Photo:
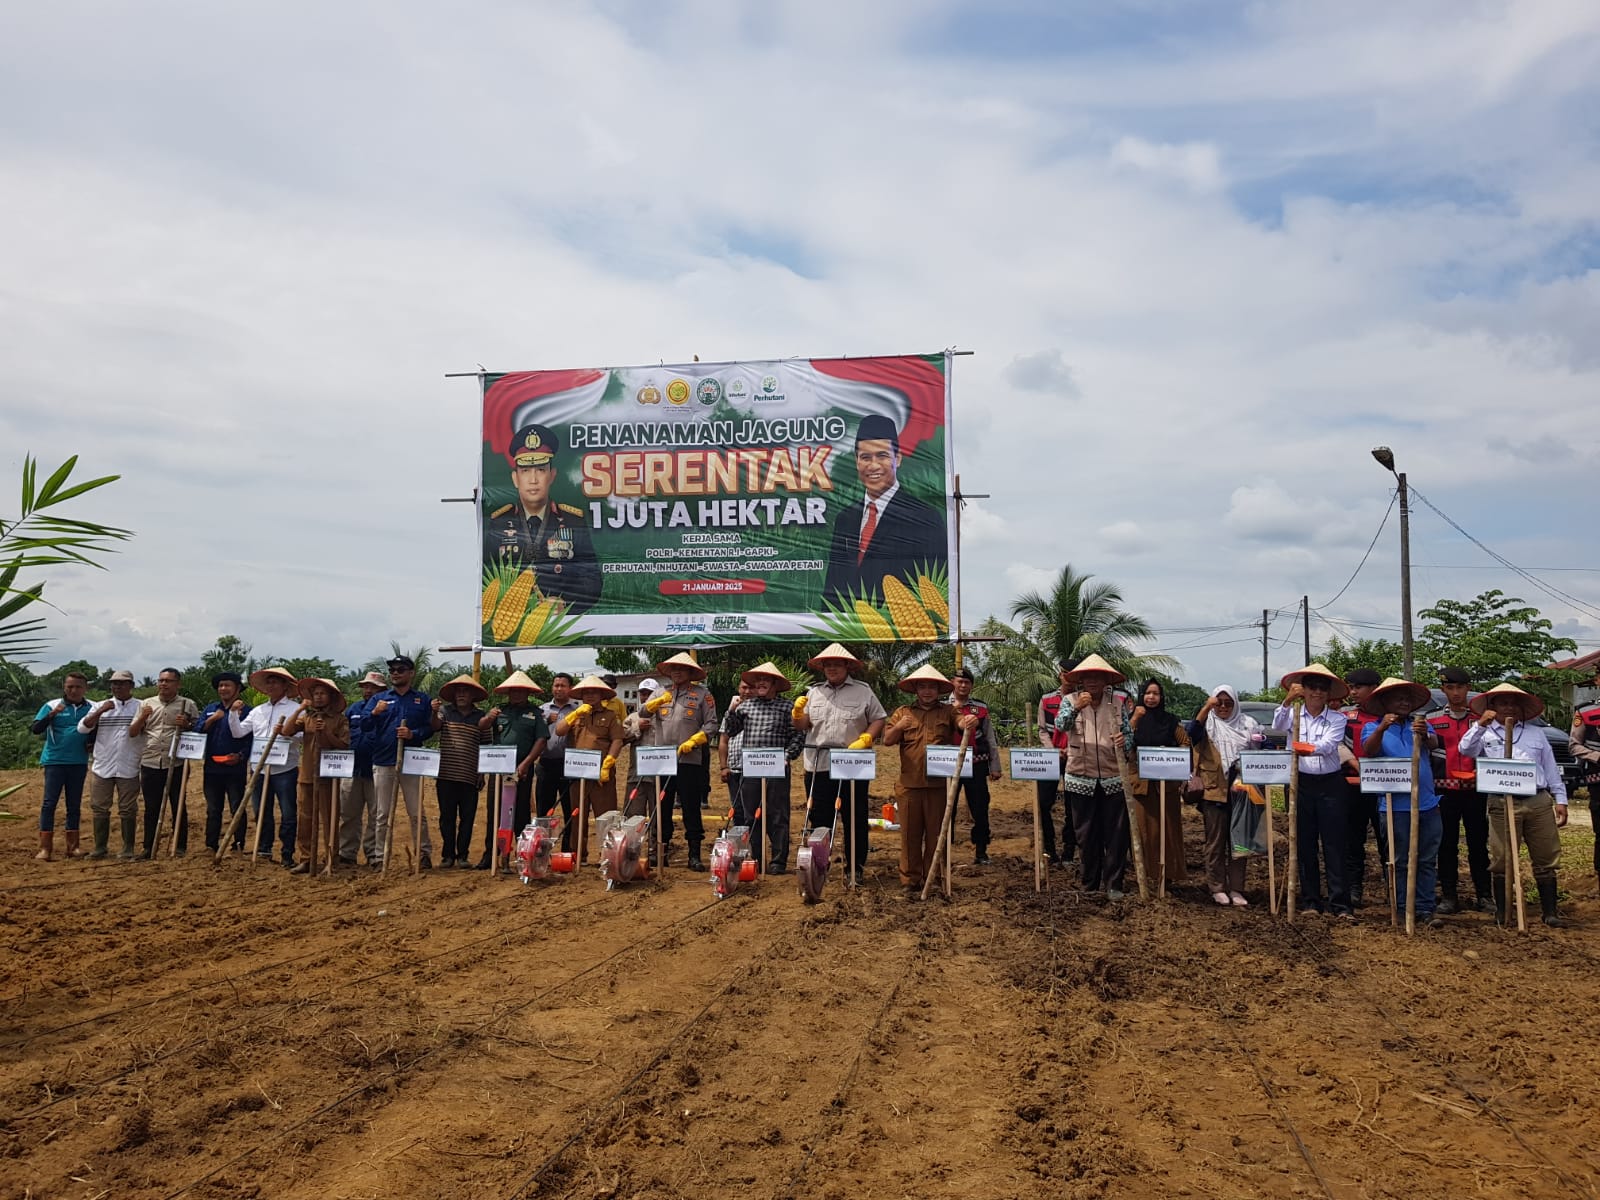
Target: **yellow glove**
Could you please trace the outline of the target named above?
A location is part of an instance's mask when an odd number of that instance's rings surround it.
[[[681,756],[686,755],[707,744],[707,735],[701,731],[696,733],[679,745],[677,753]]]
[[[606,783],[610,781],[616,761],[615,756],[610,755],[606,755],[602,761],[599,778],[599,782]]]
[[[592,706],[586,702],[578,706],[567,718],[569,724],[580,721],[593,711]]]
[[[792,710],[792,718],[800,716],[805,710],[808,704],[809,700],[808,696],[802,695],[795,700]]]
[[[655,713],[665,706],[670,705],[673,699],[673,694],[669,691],[657,693],[644,706],[647,713]]]
[[[864,732],[847,746],[847,749],[854,750],[862,750],[871,749],[874,743],[873,735],[869,732]]]

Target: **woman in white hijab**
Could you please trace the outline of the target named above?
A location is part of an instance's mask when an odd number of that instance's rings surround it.
[[[1246,865],[1255,834],[1251,816],[1257,824],[1261,817],[1237,779],[1240,752],[1261,745],[1262,737],[1258,723],[1240,711],[1237,690],[1229,684],[1216,687],[1188,727],[1196,751],[1204,792],[1200,806],[1204,828],[1204,853],[1207,887],[1217,905],[1247,907],[1243,891]],[[1235,824],[1243,825],[1241,832],[1248,839],[1235,855]]]

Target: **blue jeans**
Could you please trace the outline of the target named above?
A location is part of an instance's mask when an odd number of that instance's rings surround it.
[[[1415,911],[1418,921],[1430,919],[1434,915],[1438,857],[1442,841],[1443,821],[1440,809],[1436,806],[1419,812],[1418,868],[1415,889]],[[1408,879],[1411,817],[1409,811],[1396,808],[1394,815],[1395,894],[1403,916]]]
[[[279,818],[277,829],[281,850],[280,859],[286,864],[293,864],[297,830],[297,799],[298,769],[291,770],[268,776],[269,800],[264,812],[261,803],[262,784],[259,777],[250,797],[252,815],[259,821],[256,836],[250,839],[251,848],[270,854],[274,833],[274,823],[271,802],[276,800]]]
[[[77,832],[80,826],[81,803],[88,764],[53,764],[44,766],[44,797],[39,816],[39,829],[43,832],[53,832],[55,810],[64,791],[66,800],[66,831]]]

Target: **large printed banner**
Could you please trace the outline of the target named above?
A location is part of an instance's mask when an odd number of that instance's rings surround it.
[[[951,492],[949,355],[937,355],[523,372],[484,376],[482,481],[479,489],[482,544],[481,642],[484,647],[628,644],[708,645],[746,640],[934,641],[950,636],[948,582],[955,567]]]

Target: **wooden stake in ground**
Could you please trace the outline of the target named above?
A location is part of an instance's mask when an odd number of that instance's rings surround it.
[[[1407,936],[1414,936],[1416,911],[1416,883],[1419,866],[1420,814],[1420,753],[1423,734],[1418,732],[1414,722],[1412,728],[1411,775],[1409,825],[1408,874],[1405,929]]]
[[[492,813],[490,817],[491,838],[489,855],[490,861],[491,877],[499,874],[499,825],[503,776],[497,773],[490,776],[488,798]]]
[[[326,863],[322,873],[331,878],[337,857],[338,825],[338,814],[340,809],[341,779],[335,776],[331,782],[328,829],[326,845]]]
[[[262,786],[262,794],[256,830],[256,835],[252,843],[251,865],[256,865],[261,851],[262,833],[267,824],[263,816],[266,810],[271,783],[271,771],[266,765],[266,754],[270,752],[272,745],[282,733],[283,720],[281,717],[274,727],[267,749],[263,754],[262,768],[266,778]],[[281,803],[277,819],[281,823]],[[270,842],[266,851],[270,856]]]
[[[1293,748],[1300,741],[1302,705],[1297,699],[1292,705],[1292,728],[1290,738],[1291,761],[1292,765],[1287,795],[1288,837],[1288,859],[1286,867],[1286,919],[1292,923],[1295,917],[1298,888],[1297,808],[1299,785],[1299,753]]]
[[[577,852],[572,873],[577,875],[585,860],[587,848],[588,814],[586,792],[587,779],[579,779],[579,801],[577,813],[578,823],[575,840]]]
[[[169,793],[170,773],[168,779],[162,784],[157,826],[151,841],[151,856],[152,860],[161,843],[161,834],[169,800]],[[177,765],[176,752],[178,733],[174,731],[169,749],[169,774]],[[174,833],[177,823],[175,815],[174,820]]]
[[[663,795],[662,776],[657,774],[654,778],[654,818],[652,823],[656,852],[656,870],[658,879],[663,878],[666,861],[663,810]],[[709,768],[710,755],[708,749],[707,758]]]
[[[760,815],[762,834],[762,844],[761,851],[757,856],[757,872],[764,876],[767,872],[766,868],[772,854],[771,835],[771,824],[769,812],[769,778],[763,777],[761,781],[761,798]]]
[[[1526,932],[1524,900],[1515,814],[1516,797],[1507,794],[1504,798],[1507,821],[1507,903],[1515,902],[1517,929]],[[1513,758],[1516,719],[1509,716],[1505,720],[1503,754],[1508,758]]]
[[[387,819],[384,856],[379,875],[385,875],[393,853],[396,812],[400,802],[404,737],[397,733],[394,763],[394,781],[391,793]]]
[[[1269,910],[1272,915],[1277,915],[1279,906],[1277,891],[1274,842],[1275,838],[1273,798],[1271,785],[1263,784],[1262,790],[1265,801],[1265,807],[1267,861],[1269,880]]]
[[[418,792],[417,811],[412,830],[412,875],[420,875],[422,869],[423,845],[422,839],[425,795],[427,776],[418,775]]]
[[[1033,847],[1035,891],[1041,892],[1048,889],[1048,877],[1042,849],[1042,821],[1036,792],[1033,808]]]
[[[1120,779],[1128,814],[1130,845],[1134,861],[1136,877],[1141,900],[1149,899],[1149,888],[1143,852],[1142,834],[1138,825],[1137,801],[1133,794],[1125,749],[1116,755]],[[1122,720],[1122,708],[1124,697],[1118,694],[1115,699],[1115,719],[1120,730]]]
[[[935,853],[925,872],[925,881],[921,894],[921,899],[926,900],[936,875],[943,873],[943,892],[948,900],[952,894],[949,863],[948,858],[941,858],[938,849],[949,835],[956,805],[957,788],[962,767],[966,760],[972,744],[974,729],[968,729],[963,732],[954,769],[947,786],[946,805]]]
[[[270,735],[262,754],[249,774],[244,795],[239,807],[233,815],[216,852],[215,859],[219,863],[230,849],[235,834],[241,822],[246,821],[250,806],[249,801],[257,780],[266,769],[266,760],[277,738],[277,731],[275,728]]]
[[[1158,805],[1160,825],[1159,838],[1159,861],[1158,898],[1166,898],[1166,875],[1167,833],[1166,826],[1167,804],[1167,780],[1154,781],[1158,790],[1159,801]]]
[[[1386,886],[1388,893],[1392,928],[1398,925],[1398,906],[1397,881],[1395,857],[1394,818],[1392,805],[1385,797],[1385,812],[1387,847]],[[1363,796],[1362,803],[1366,803]]]
[[[180,823],[179,813],[185,819],[187,815],[187,791],[192,760],[184,759],[182,763],[178,788],[177,805],[169,847],[169,857],[176,858]]]

